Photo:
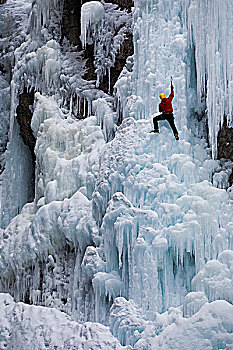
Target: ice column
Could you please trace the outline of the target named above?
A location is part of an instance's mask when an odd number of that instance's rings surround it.
[[[86,3],[82,6],[81,15],[81,39],[83,47],[85,48],[88,40],[89,40],[88,34],[90,34],[90,31],[96,29],[99,22],[103,19],[104,15],[104,6],[98,1],[93,1]]]
[[[186,0],[184,10],[188,12],[183,15],[187,22],[190,44],[195,48],[195,59],[197,79],[197,92],[198,102],[200,105],[202,97],[206,98],[209,132],[210,139],[212,146],[212,153],[215,158],[217,154],[217,137],[220,125],[222,125],[225,117],[229,126],[233,126],[233,32],[233,4],[231,0],[218,0],[214,1],[208,0],[200,0],[194,1]]]

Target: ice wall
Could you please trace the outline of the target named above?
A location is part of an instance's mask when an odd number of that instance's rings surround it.
[[[209,133],[213,156],[217,157],[217,137],[219,129],[223,124],[224,118],[226,118],[229,127],[233,127],[233,71],[232,66],[233,58],[232,43],[233,37],[232,18],[233,6],[232,2],[228,0],[220,1],[207,1],[203,0],[193,1],[184,1],[184,20],[188,30],[189,45],[193,48],[195,57],[197,98],[198,105],[201,105],[205,99],[208,118]]]
[[[220,169],[219,162],[211,159],[205,139],[196,139],[186,125],[190,113],[187,94],[191,93],[189,68],[188,13],[197,2],[169,1],[135,1],[134,18],[134,40],[135,56],[129,58],[116,85],[117,112],[112,110],[112,97],[96,89],[93,82],[88,83],[83,79],[84,63],[78,54],[71,50],[68,43],[58,44],[59,30],[57,12],[62,2],[45,2],[38,0],[33,3],[28,39],[15,52],[16,60],[13,78],[11,122],[12,151],[9,155],[10,172],[5,172],[7,180],[20,169],[19,180],[28,166],[22,155],[23,167],[18,166],[17,150],[21,150],[14,115],[18,92],[24,87],[36,90],[31,127],[36,138],[36,193],[34,201],[25,205],[20,212],[0,234],[0,287],[2,292],[10,292],[16,300],[56,308],[67,313],[76,321],[90,321],[110,325],[112,333],[124,345],[138,349],[163,348],[177,346],[186,348],[188,339],[196,349],[196,338],[200,338],[202,347],[206,344],[214,349],[232,347],[232,257],[233,237],[232,202],[225,189],[213,186],[221,182],[222,176],[213,174]],[[174,110],[180,137],[179,141],[174,140],[171,130],[165,121],[160,123],[160,135],[148,134],[152,128],[151,119],[158,106],[158,94],[162,91],[169,93],[171,75],[175,88]],[[7,331],[15,327],[14,339],[25,339],[18,329],[17,319],[11,319],[11,307],[21,315],[28,312],[40,319],[34,306],[17,305],[4,295],[3,308],[8,310],[3,322],[10,322]],[[108,61],[111,45],[104,52],[102,47],[113,39],[101,36],[98,28],[89,28],[96,47],[96,60],[102,72],[112,65],[114,56]],[[47,322],[48,309],[39,308],[46,330],[35,339],[35,344],[42,344],[54,330]],[[13,182],[9,190],[13,197],[25,200],[23,183]],[[85,97],[86,119],[77,120],[77,110],[81,113],[80,100]],[[27,321],[29,336],[38,324],[29,315]],[[113,9],[119,24],[122,16],[114,6],[105,4],[105,13]],[[66,324],[63,317],[61,334],[70,337],[70,323]],[[94,339],[91,325],[87,338]],[[119,342],[113,341],[109,348],[117,348]],[[115,127],[121,116],[123,121],[120,127]],[[72,345],[67,339],[64,349]],[[84,325],[79,332],[86,332]]]
[[[232,100],[233,96],[232,87],[232,26],[232,3],[228,0],[214,2],[210,1],[188,1],[175,1],[171,3],[167,1],[160,2],[152,1],[135,1],[134,20],[134,69],[132,74],[123,75],[116,85],[118,98],[124,115],[131,115],[137,118],[148,117],[157,110],[159,100],[158,96],[161,91],[169,93],[169,82],[171,74],[174,79],[176,98],[174,102],[174,110],[177,122],[181,127],[186,123],[184,117],[190,114],[189,108],[193,108],[196,113],[201,115],[207,113],[209,139],[212,149],[212,156],[216,159],[217,151],[217,137],[219,129],[223,124],[224,118],[226,118],[228,126],[232,127]]]
[[[2,187],[1,194],[1,217],[0,222],[1,228],[6,228],[12,218],[19,214],[24,204],[33,200],[33,190],[34,184],[32,183],[34,167],[33,168],[32,160],[29,148],[24,145],[19,133],[19,126],[15,122],[11,130],[11,138],[8,143],[7,150],[5,153],[5,168],[2,176],[3,178],[1,186]]]
[[[168,1],[161,2],[151,1],[135,1],[134,18],[134,66],[132,74],[129,76],[123,74],[116,86],[121,105],[124,110],[123,113],[134,117],[137,119],[146,118],[150,118],[152,113],[158,112],[159,94],[161,92],[170,93],[170,78],[172,75],[174,81],[176,98],[174,101],[174,110],[176,118],[176,122],[180,127],[185,124],[186,108],[186,93],[185,89],[186,69],[185,61],[186,55],[186,34],[185,36],[182,20],[182,6],[180,1],[173,1],[172,3]]]
[[[20,212],[24,204],[33,199],[33,186],[32,182],[33,174],[33,166],[29,149],[24,144],[21,138],[18,125],[15,119],[16,101],[14,92],[15,88],[14,82],[10,84],[15,61],[15,50],[26,40],[26,30],[28,22],[28,17],[31,7],[31,1],[9,1],[1,6],[0,11],[1,25],[0,23],[1,38],[0,49],[1,47],[0,60],[1,71],[0,74],[0,97],[1,105],[0,109],[1,117],[1,174],[1,190],[0,226],[5,228],[11,219]]]
[[[232,249],[232,224],[231,215],[232,205],[228,202],[227,192],[213,187],[210,182],[214,168],[218,163],[211,160],[200,144],[193,145],[182,139],[178,143],[172,140],[171,132],[164,124],[159,135],[148,135],[148,131],[151,127],[150,121],[127,119],[122,124],[115,137],[101,161],[100,175],[93,197],[93,210],[94,217],[99,225],[104,239],[104,247],[107,272],[117,270],[124,284],[122,294],[136,303],[150,319],[153,319],[156,311],[164,311],[170,306],[177,306],[181,304],[185,295],[192,289],[191,280],[204,266],[206,261],[216,259],[223,250]],[[219,273],[219,279],[223,282],[223,272],[226,267],[222,266]],[[218,293],[217,289],[213,287],[216,298],[223,298],[224,292],[217,297]],[[206,295],[212,300],[211,292],[205,288]],[[197,287],[198,292],[204,288]],[[100,214],[105,212],[104,217]],[[228,295],[227,300],[231,301]]]

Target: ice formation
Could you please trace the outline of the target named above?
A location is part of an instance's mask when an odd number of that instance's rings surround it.
[[[128,58],[116,84],[113,97],[98,88],[107,71],[110,82],[110,70],[131,25],[131,14],[103,1],[91,1],[82,5],[82,39],[84,47],[94,42],[94,65],[97,77],[96,82],[84,80],[85,64],[82,55],[60,38],[60,29],[62,1],[33,1],[29,12],[29,1],[15,1],[16,7],[10,0],[2,7],[7,11],[18,11],[25,24],[28,13],[28,31],[23,33],[18,43],[13,36],[14,70],[10,80],[0,74],[0,120],[2,180],[0,184],[1,202],[0,264],[1,345],[23,350],[25,342],[36,348],[77,349],[81,348],[126,349],[233,349],[232,274],[233,246],[232,188],[226,191],[231,165],[215,160],[217,131],[225,115],[230,126],[232,119],[232,24],[232,5],[229,0],[214,3],[210,1],[198,0],[172,1],[134,0],[133,25],[134,55]],[[15,116],[19,95],[23,91],[33,91],[35,98],[32,110],[31,129],[36,139],[35,154],[36,158],[35,195],[33,199],[31,182],[33,166],[29,151],[23,143]],[[152,127],[151,119],[157,110],[158,96],[161,91],[169,93],[171,75],[175,88],[174,110],[180,137],[179,143],[173,139],[172,133],[165,121],[160,122],[160,135],[148,134]],[[192,130],[194,113],[207,115],[212,152],[203,136]],[[5,51],[9,50],[9,45],[4,43]]]
[[[205,99],[208,116],[208,123],[213,155],[216,157],[217,153],[217,137],[219,128],[223,123],[225,117],[229,126],[233,127],[233,73],[232,64],[233,60],[232,43],[233,30],[231,25],[232,19],[233,5],[231,1],[227,0],[220,2],[216,2],[201,0],[197,1],[186,1],[191,5],[187,9],[186,16],[190,46],[194,46],[196,67],[196,81],[198,105],[201,105]]]
[[[43,308],[39,306],[28,305],[21,303],[15,303],[9,294],[0,294],[1,315],[0,316],[0,332],[1,336],[0,345],[1,349],[7,348],[18,349],[32,348],[37,349],[68,349],[82,350],[99,349],[108,350],[113,349],[117,350],[124,349],[117,340],[112,335],[108,329],[102,325],[88,322],[81,325],[71,320],[63,313],[54,309]]]
[[[108,89],[110,93],[111,68],[114,66],[116,56],[120,50],[121,45],[126,38],[129,32],[131,32],[130,25],[131,27],[131,18],[127,12],[119,10],[116,5],[110,4],[105,4],[104,6],[98,1],[91,1],[82,5],[81,20],[81,39],[83,47],[87,47],[85,45],[94,43],[94,66],[95,66],[97,75],[96,86],[99,87],[102,79],[107,73],[109,85]]]
[[[81,37],[83,46],[86,47],[88,32],[92,30],[97,27],[99,22],[104,18],[104,12],[105,14],[104,6],[98,1],[90,1],[90,2],[83,4],[82,8],[81,17]]]
[[[180,319],[177,324],[174,323],[168,326],[159,336],[152,340],[151,347],[153,349],[159,348],[160,349],[196,349],[231,349],[233,344],[232,333],[232,319],[231,315],[232,311],[232,305],[224,301],[220,300],[210,304],[206,304],[193,316],[187,319]],[[221,329],[222,336],[219,336],[216,329],[222,328]]]
[[[189,293],[186,299],[189,299],[192,306],[196,306],[196,314],[182,315],[182,306],[178,308],[169,308],[167,312],[160,314],[156,313],[156,321],[152,322],[143,318],[140,308],[139,310],[132,301],[128,301],[123,298],[116,298],[112,308],[112,312],[110,318],[110,328],[113,334],[120,340],[122,344],[132,344],[134,349],[142,350],[151,349],[217,349],[231,349],[233,344],[232,327],[232,317],[231,315],[233,306],[225,301],[220,300],[208,303],[203,293],[196,295],[198,293]],[[187,310],[187,300],[184,303],[184,309]],[[218,333],[220,328],[222,334]]]
[[[193,145],[184,140],[176,143],[167,127],[162,126],[160,137],[148,135],[151,121],[128,119],[123,122],[102,161],[102,178],[93,196],[94,216],[101,229],[106,248],[106,269],[109,271],[118,269],[120,275],[125,276],[127,268],[128,278],[124,280],[124,295],[135,301],[149,317],[153,318],[155,311],[164,311],[170,306],[180,305],[186,293],[191,290],[191,281],[195,274],[205,265],[205,261],[214,259],[224,250],[232,248],[232,224],[231,217],[232,205],[228,203],[226,191],[213,187],[209,181],[211,177],[212,162],[204,152],[199,144]],[[102,210],[107,211],[103,219],[99,214]],[[169,147],[164,147],[166,140],[170,138]],[[193,156],[188,155],[191,148]],[[142,290],[140,281],[144,281]],[[214,219],[211,213],[215,213]]]

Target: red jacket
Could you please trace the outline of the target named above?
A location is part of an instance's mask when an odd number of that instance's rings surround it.
[[[171,93],[168,98],[166,98],[162,99],[161,103],[159,105],[159,112],[163,112],[163,114],[171,114],[173,113],[172,100],[174,96],[174,92],[172,89]]]

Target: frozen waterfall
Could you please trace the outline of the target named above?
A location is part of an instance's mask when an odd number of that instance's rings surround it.
[[[129,350],[172,349],[233,349],[233,190],[228,181],[233,165],[229,159],[224,168],[217,157],[217,137],[225,118],[228,127],[232,127],[233,73],[233,6],[230,0],[135,0],[132,12],[105,1],[89,1],[80,6],[80,50],[62,37],[61,27],[64,4],[62,0],[45,1],[9,0],[0,5],[4,38],[0,43],[0,102],[0,165],[1,222],[0,237],[0,301],[2,312],[0,316],[0,348],[23,349],[28,346],[37,349],[125,349]],[[175,122],[179,130],[180,140],[176,142],[167,121],[160,121],[160,134],[151,134],[153,115],[157,112],[160,92],[169,94],[171,76],[175,87],[174,108]],[[23,140],[17,120],[17,108],[22,93],[33,93],[34,102],[29,107],[33,117],[28,122],[35,139],[35,165]],[[122,46],[132,25],[134,55],[129,57],[114,87],[114,94],[110,94],[111,71],[122,54]],[[84,50],[93,48],[93,68],[96,80],[87,80]],[[4,11],[15,18],[8,34]],[[103,76],[108,79],[108,93],[100,89]],[[31,183],[35,167],[35,195]],[[12,33],[15,22],[17,26],[16,34]]]

